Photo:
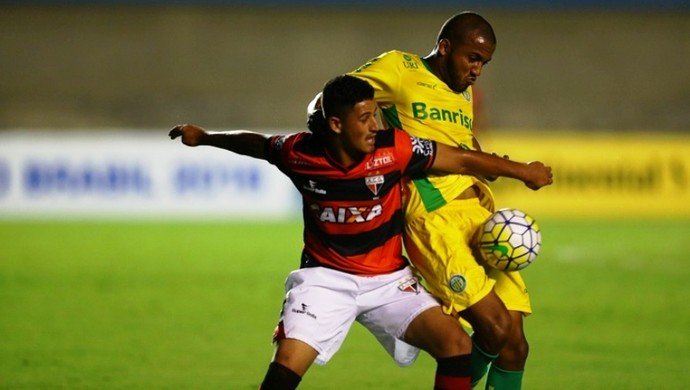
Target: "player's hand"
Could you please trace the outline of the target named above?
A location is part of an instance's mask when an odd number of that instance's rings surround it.
[[[553,178],[551,166],[547,166],[541,162],[537,161],[533,161],[526,164],[527,174],[524,182],[527,187],[533,190],[537,190],[542,187],[553,183]]]
[[[176,125],[173,129],[171,129],[168,135],[173,140],[181,136],[182,143],[188,146],[197,146],[202,144],[202,140],[208,133],[202,128],[194,125],[186,124]]]

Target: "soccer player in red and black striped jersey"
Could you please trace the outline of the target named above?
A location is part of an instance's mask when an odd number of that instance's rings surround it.
[[[180,137],[187,146],[209,145],[270,162],[290,178],[303,198],[304,246],[300,269],[290,273],[286,281],[286,294],[279,323],[274,336],[277,350],[261,385],[262,390],[295,389],[312,363],[325,364],[340,347],[352,323],[357,321],[369,330],[398,364],[404,366],[413,363],[421,349],[427,351],[438,362],[434,389],[470,389],[470,372],[469,337],[454,318],[443,313],[437,301],[420,286],[402,254],[402,180],[431,171],[438,173],[457,173],[511,177],[524,181],[530,188],[537,189],[552,182],[551,169],[540,162],[523,164],[480,152],[464,150],[411,136],[399,129],[380,130],[377,122],[373,88],[365,81],[349,75],[337,76],[326,84],[323,91],[322,110],[311,114],[309,126],[311,131],[282,136],[271,136],[245,131],[211,133],[193,125],[178,125],[168,133],[172,139]]]

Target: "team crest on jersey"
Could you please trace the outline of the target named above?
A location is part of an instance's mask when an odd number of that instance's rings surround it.
[[[468,90],[466,90],[462,92],[462,96],[466,99],[467,102],[471,102],[471,96]]]
[[[408,292],[418,293],[419,291],[419,284],[417,278],[413,277],[411,277],[401,281],[398,286],[399,291]]]
[[[456,274],[451,276],[448,282],[449,286],[454,292],[458,293],[462,293],[465,289],[467,286],[467,282],[464,276]]]
[[[378,175],[374,176],[371,176],[365,177],[365,183],[366,185],[374,195],[378,195],[379,190],[381,185],[383,184],[385,180],[383,175]]]

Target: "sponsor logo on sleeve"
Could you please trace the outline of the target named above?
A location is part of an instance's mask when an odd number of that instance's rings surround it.
[[[411,136],[412,147],[413,153],[425,156],[430,156],[433,152],[433,141],[426,139],[422,139],[415,137]]]

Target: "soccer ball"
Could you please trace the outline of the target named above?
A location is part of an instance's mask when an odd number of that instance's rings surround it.
[[[532,263],[538,255],[541,245],[541,234],[539,226],[533,218],[521,210],[505,208],[497,211],[486,220],[478,234],[479,238],[479,252],[487,264],[497,269],[505,271],[513,271],[523,269]]]

